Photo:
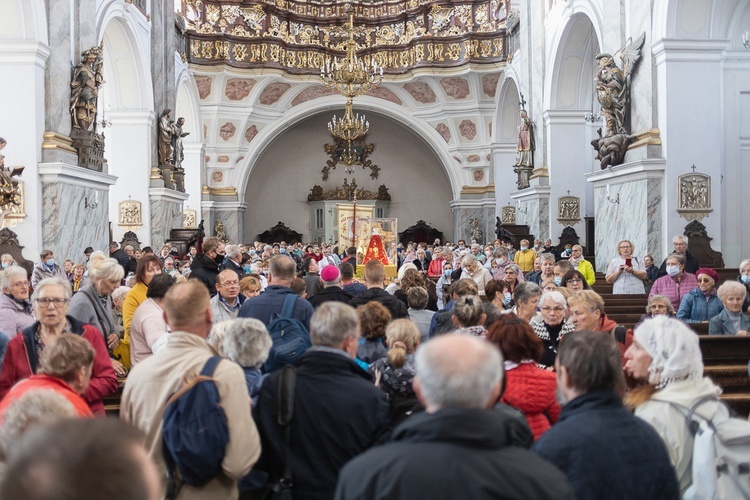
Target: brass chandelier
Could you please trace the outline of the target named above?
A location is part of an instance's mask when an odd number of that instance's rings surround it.
[[[383,74],[383,68],[379,67],[373,56],[368,64],[356,56],[356,47],[354,21],[354,10],[349,9],[348,36],[346,47],[346,55],[343,60],[327,57],[325,63],[321,68],[320,75],[324,84],[347,98],[344,116],[338,119],[335,115],[328,124],[328,130],[334,138],[347,144],[340,156],[340,161],[346,165],[345,171],[350,175],[353,171],[352,166],[362,164],[361,153],[361,148],[356,146],[355,142],[363,139],[369,130],[369,124],[364,115],[354,114],[353,109],[353,102],[354,98],[364,94],[375,88],[382,82]]]

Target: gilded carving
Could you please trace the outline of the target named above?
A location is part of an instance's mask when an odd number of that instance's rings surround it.
[[[678,177],[678,214],[687,220],[695,220],[700,221],[713,211],[711,204],[711,176],[704,174],[695,172],[696,167],[692,166],[693,172]]]
[[[138,201],[129,199],[118,202],[118,225],[121,227],[126,227],[132,229],[140,227],[142,224],[142,204]]]
[[[380,185],[377,191],[372,191],[357,187],[356,179],[352,179],[351,184],[345,178],[342,186],[338,186],[331,190],[324,192],[322,187],[318,185],[314,185],[307,197],[308,202],[328,200],[349,200],[353,199],[355,192],[357,200],[368,200],[391,201],[391,196],[385,184]]]
[[[182,227],[185,229],[196,229],[197,227],[196,221],[197,217],[197,213],[196,210],[189,209],[185,209],[183,212],[183,220]]]
[[[563,196],[558,198],[558,215],[557,219],[560,223],[568,225],[573,225],[581,220],[580,213],[580,198],[575,196]]]
[[[516,225],[516,207],[511,205],[501,207],[501,225]]]

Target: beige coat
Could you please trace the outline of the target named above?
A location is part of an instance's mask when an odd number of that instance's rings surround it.
[[[166,468],[162,455],[161,430],[164,407],[168,397],[183,385],[183,377],[190,372],[198,374],[207,360],[216,353],[205,340],[196,335],[178,331],[171,333],[166,348],[141,362],[129,374],[122,397],[120,417],[146,433],[146,448],[164,476],[166,485]],[[237,481],[249,471],[260,455],[260,441],[257,429],[251,415],[251,403],[243,371],[237,364],[225,359],[220,362],[213,374],[228,422],[230,438],[222,465],[224,472],[201,488],[183,486],[178,499],[218,499],[237,498]]]

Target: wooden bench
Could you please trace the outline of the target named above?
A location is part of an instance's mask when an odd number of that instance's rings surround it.
[[[742,417],[747,417],[750,412],[750,377],[748,377],[748,360],[750,360],[750,336],[718,335],[700,335],[700,346],[703,357],[704,367],[704,375],[709,377],[723,389],[722,399],[727,403]],[[693,324],[692,326],[705,324]]]

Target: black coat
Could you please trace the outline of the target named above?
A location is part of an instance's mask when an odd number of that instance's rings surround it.
[[[428,302],[425,309],[435,312],[439,311],[438,310],[437,303],[435,299],[431,294],[428,294]],[[395,291],[393,296],[402,302],[408,307],[408,298],[406,294],[400,289]]]
[[[189,279],[197,279],[204,283],[208,289],[211,296],[212,297],[218,293],[215,286],[220,265],[214,260],[205,255],[205,253],[200,253],[195,256],[190,266],[191,271]]]
[[[474,500],[506,498],[531,499],[574,499],[566,478],[558,469],[526,450],[515,446],[508,431],[510,417],[496,410],[470,409],[444,409],[433,413],[422,413],[410,417],[395,429],[388,443],[373,449],[349,462],[341,472],[335,498],[339,500],[364,499],[412,500],[417,499],[470,499]]]
[[[612,391],[597,391],[577,397],[564,407],[557,423],[532,446],[532,451],[558,467],[565,473],[578,500],[593,499],[678,499],[680,495],[679,485],[665,445],[654,429],[645,421],[636,417],[623,407],[618,397]]]
[[[369,288],[369,289],[353,298],[349,303],[354,308],[372,301],[380,302],[383,305],[389,310],[393,319],[404,318],[408,318],[408,309],[405,304],[381,288]]]
[[[225,258],[219,268],[219,273],[227,269],[234,271],[237,275],[240,281],[245,275],[244,268],[229,258]]]
[[[313,348],[304,354],[297,365],[297,376],[291,432],[291,468],[294,486],[292,492],[295,500],[332,498],[340,469],[347,461],[365,451],[382,439],[390,427],[390,413],[385,394],[368,380],[369,376],[345,355],[331,352],[317,351]],[[283,471],[284,444],[283,433],[277,422],[277,403],[278,382],[281,370],[269,375],[263,383],[253,414],[261,438],[262,454],[256,469],[268,471],[273,479],[280,477]]]
[[[347,304],[353,299],[352,295],[346,292],[340,286],[332,286],[324,288],[324,289],[308,299],[312,306],[316,308],[321,304],[330,301],[335,301]]]
[[[120,265],[126,272],[129,268],[129,262],[130,258],[120,247],[114,252],[110,253],[110,257],[116,259]]]

